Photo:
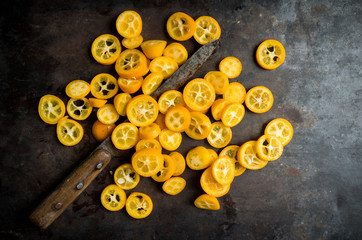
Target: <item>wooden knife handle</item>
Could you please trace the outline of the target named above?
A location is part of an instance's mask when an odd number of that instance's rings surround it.
[[[103,149],[100,149],[95,152],[87,159],[76,169],[53,191],[32,213],[29,218],[32,222],[38,226],[43,229],[47,228],[57,217],[63,213],[68,206],[75,200],[92,181],[109,163],[111,159],[111,154],[107,151]]]

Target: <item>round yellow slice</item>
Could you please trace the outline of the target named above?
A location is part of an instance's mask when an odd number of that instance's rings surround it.
[[[178,194],[185,188],[186,184],[186,180],[180,177],[173,177],[165,181],[162,187],[163,191],[170,195],[176,195]]]
[[[220,209],[220,205],[216,197],[206,194],[204,194],[200,196],[194,201],[194,205],[198,208],[208,210],[218,210]]]
[[[90,84],[87,82],[83,80],[73,80],[67,85],[65,90],[68,97],[73,98],[82,98],[86,97],[89,93],[91,89]]]
[[[265,160],[272,161],[277,160],[282,154],[283,150],[283,146],[277,137],[276,137],[272,135],[263,135],[257,140],[256,145],[256,149],[257,155],[261,158]]]
[[[140,180],[140,178],[139,174],[135,172],[135,171],[130,163],[125,163],[118,167],[114,173],[114,180],[117,186],[121,187],[123,189],[128,190],[132,189],[136,187]]]
[[[291,140],[293,136],[293,128],[291,124],[288,120],[281,118],[277,118],[268,123],[267,127],[265,129],[265,135],[272,135],[277,137],[281,142],[283,146],[286,146]]]
[[[256,145],[256,141],[248,141],[241,146],[237,153],[237,159],[240,164],[241,165],[246,168],[252,170],[257,170],[262,168],[266,166],[268,162],[269,161],[261,159],[257,156],[255,147]]]

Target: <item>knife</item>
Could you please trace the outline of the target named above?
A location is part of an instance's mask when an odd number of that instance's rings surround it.
[[[123,158],[129,156],[132,150],[119,150],[115,148],[109,136],[67,177],[64,181],[39,204],[31,214],[29,218],[33,223],[43,229],[45,229],[55,221],[65,210],[87,187],[102,170],[108,165],[112,158]],[[216,39],[199,48],[171,77],[160,86],[151,96],[157,100],[162,93],[168,90],[178,89],[187,83],[196,72],[216,50],[219,47],[220,43],[219,39]]]

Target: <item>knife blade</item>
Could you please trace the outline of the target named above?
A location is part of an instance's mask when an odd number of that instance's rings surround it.
[[[29,218],[33,223],[43,229],[45,229],[55,221],[65,210],[86,188],[93,180],[109,163],[114,158],[121,158],[129,156],[133,150],[119,150],[115,148],[109,136],[95,149],[92,152],[62,183],[43,200],[31,214]],[[219,38],[201,47],[166,81],[150,96],[154,97],[157,100],[162,93],[168,90],[177,89],[186,84],[195,73],[219,47],[220,43]]]

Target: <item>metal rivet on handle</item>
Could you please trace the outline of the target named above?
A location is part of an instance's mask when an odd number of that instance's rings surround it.
[[[54,208],[57,210],[61,209],[63,205],[63,203],[62,202],[58,202],[54,204]]]
[[[103,165],[101,161],[100,164],[99,162],[96,166],[96,169],[101,169]]]
[[[83,182],[81,182],[76,185],[76,189],[80,190],[81,189],[82,189],[84,185]]]

